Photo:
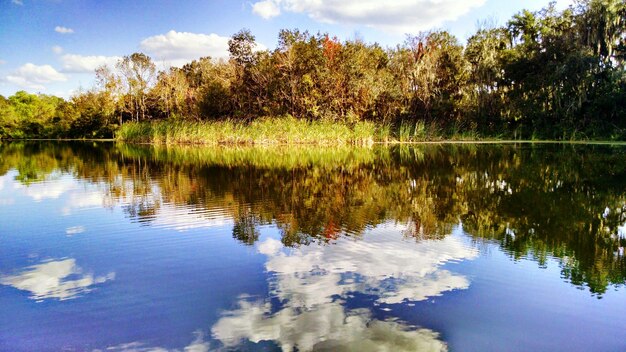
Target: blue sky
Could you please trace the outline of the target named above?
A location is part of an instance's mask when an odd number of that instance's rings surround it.
[[[447,29],[464,41],[476,28],[479,21],[487,19],[498,24],[504,23],[510,16],[524,8],[536,10],[548,4],[547,0],[277,0],[186,0],[182,1],[164,0],[0,0],[0,94],[7,96],[19,90],[24,90],[68,97],[79,88],[87,89],[93,86],[95,67],[102,64],[113,64],[121,56],[140,51],[150,54],[161,69],[170,65],[179,65],[202,56],[222,57],[226,55],[228,37],[242,28],[249,28],[255,35],[261,48],[274,48],[279,30],[284,28],[326,32],[344,39],[359,37],[368,42],[377,42],[385,46],[392,46],[402,42],[407,34],[435,28]],[[558,0],[558,6],[564,8],[572,0]]]

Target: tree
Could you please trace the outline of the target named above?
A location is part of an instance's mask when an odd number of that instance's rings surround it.
[[[236,68],[236,84],[232,86],[234,103],[237,108],[237,113],[242,114],[251,111],[253,106],[252,99],[253,89],[251,89],[252,82],[250,70],[254,62],[254,50],[256,46],[255,39],[249,29],[242,29],[231,37],[228,42],[230,58]]]
[[[578,20],[583,43],[591,48],[595,54],[599,57],[605,65],[611,65],[614,59],[620,59],[616,55],[619,48],[623,45],[626,40],[626,3],[622,0],[583,0],[578,2],[577,6],[579,13]]]
[[[412,118],[430,120],[437,119],[440,123],[445,124],[453,121],[459,114],[456,102],[460,101],[467,76],[468,67],[463,54],[463,48],[454,36],[444,31],[425,32],[413,37],[408,37],[404,46],[397,49],[392,56],[396,79],[400,82],[405,99],[409,107],[408,112]]]
[[[504,52],[508,47],[509,40],[506,30],[502,28],[486,28],[479,30],[472,36],[468,40],[464,53],[465,58],[470,64],[470,72],[466,89],[466,96],[468,100],[469,110],[473,110],[473,116],[465,116],[476,124],[478,128],[486,130],[493,130],[507,114],[504,102],[504,93],[501,86],[503,76],[502,57]]]
[[[122,81],[126,90],[126,95],[124,105],[125,109],[136,122],[141,119],[145,121],[147,109],[146,100],[149,90],[154,82],[156,71],[156,67],[149,56],[142,53],[134,53],[129,56],[125,56],[117,63],[116,67],[121,73]]]
[[[282,111],[301,118],[318,118],[322,113],[319,105],[324,93],[320,89],[325,77],[321,77],[321,72],[323,68],[323,57],[322,44],[320,36],[313,36],[308,31],[290,30],[280,30],[278,39],[279,43],[273,54],[277,71],[277,87],[276,98],[282,108]]]
[[[250,66],[253,62],[253,52],[256,46],[255,37],[249,29],[242,29],[231,37],[228,42],[229,51],[231,60],[234,60],[238,65],[243,66]]]
[[[101,98],[103,114],[106,116],[114,116],[119,111],[119,123],[121,126],[123,122],[122,113],[122,105],[123,101],[122,96],[122,78],[111,70],[108,66],[103,65],[96,68],[96,76],[97,88],[102,96]]]

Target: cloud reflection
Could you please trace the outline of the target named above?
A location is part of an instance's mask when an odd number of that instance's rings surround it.
[[[84,233],[86,230],[87,229],[83,226],[73,226],[75,227],[70,227],[65,230],[67,236],[72,236],[78,234]]]
[[[96,349],[91,352],[102,352],[106,351],[111,352],[170,352],[181,351],[178,349],[169,349],[162,347],[153,347],[141,342],[132,342],[104,348],[106,349]],[[200,332],[195,332],[196,337],[193,342],[183,348],[183,352],[208,352],[210,348],[209,342],[204,341],[204,335]]]
[[[76,188],[74,179],[70,176],[64,176],[57,179],[47,180],[44,182],[38,182],[27,185],[24,185],[18,182],[14,183],[14,188],[22,190],[24,194],[32,199],[36,202],[40,202],[47,199],[57,199],[66,193]]]
[[[228,225],[232,226],[233,222],[231,218],[226,214],[222,213],[221,209],[207,209],[202,211],[198,211],[190,208],[173,206],[169,204],[164,204],[157,210],[152,222],[152,226],[170,229],[181,232],[197,229],[206,228],[222,227]]]
[[[65,205],[62,209],[62,214],[66,216],[71,215],[75,211],[81,209],[100,208],[105,205],[105,201],[107,197],[103,191],[98,190],[90,191],[82,190],[78,190],[70,193]]]
[[[468,279],[445,270],[440,267],[447,262],[473,259],[478,255],[477,250],[466,245],[457,237],[449,236],[442,240],[414,243],[401,240],[397,234],[400,229],[384,227],[370,233],[367,239],[358,241],[345,240],[335,245],[327,246],[308,246],[286,252],[277,240],[269,239],[259,245],[259,251],[268,255],[267,270],[278,274],[278,278],[274,284],[274,292],[281,300],[294,300],[304,307],[308,307],[329,302],[336,296],[344,296],[351,292],[359,292],[377,295],[377,303],[400,303],[404,301],[421,301],[454,289],[465,289],[469,287]]]
[[[236,347],[241,341],[247,339],[255,343],[263,341],[276,341],[283,351],[305,351],[320,350],[343,351],[447,351],[447,345],[438,339],[438,334],[428,329],[413,329],[398,322],[372,319],[368,309],[356,309],[348,310],[336,302],[324,305],[314,310],[298,310],[289,306],[270,316],[271,308],[270,303],[252,303],[241,300],[239,309],[230,312],[213,326],[212,333],[228,348]]]
[[[30,298],[34,300],[54,299],[65,300],[76,298],[80,295],[91,291],[94,285],[100,284],[114,279],[116,273],[112,272],[104,276],[95,276],[83,273],[82,268],[77,265],[75,259],[69,259],[52,261],[32,266],[27,268],[19,274],[14,276],[4,276],[0,277],[0,284],[11,286],[20,290],[31,292]]]
[[[348,309],[342,304],[356,293],[369,295],[375,300],[375,304],[393,304],[426,300],[452,290],[467,289],[470,283],[467,278],[441,268],[451,261],[472,260],[478,255],[477,250],[468,246],[457,236],[450,236],[438,241],[424,241],[417,243],[401,240],[399,227],[384,226],[368,233],[364,240],[342,239],[337,244],[328,246],[314,245],[288,250],[278,240],[268,239],[257,246],[259,252],[268,256],[266,267],[269,274],[270,294],[281,302],[278,310],[269,300],[253,302],[248,298],[240,298],[237,309],[227,312],[212,328],[213,336],[218,339],[227,347],[234,347],[246,340],[257,343],[263,341],[274,341],[287,351],[296,349],[305,351],[322,349],[339,350],[416,350],[439,351],[448,349],[446,344],[438,339],[438,334],[428,329],[416,329],[396,321],[383,321],[372,318],[372,312],[368,309]]]

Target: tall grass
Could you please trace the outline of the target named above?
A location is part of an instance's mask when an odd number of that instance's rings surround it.
[[[136,143],[169,144],[234,145],[279,145],[283,144],[294,145],[323,145],[327,146],[348,145],[366,146],[376,143],[407,143],[451,140],[458,141],[483,140],[480,134],[459,124],[454,124],[445,128],[435,122],[413,121],[404,121],[394,124],[381,124],[365,121],[351,123],[326,120],[309,121],[288,116],[280,117],[269,117],[247,122],[239,120],[225,120],[196,122],[181,120],[168,120],[125,124],[116,132],[116,140]]]
[[[404,143],[408,143],[432,141],[436,142],[447,141],[468,141],[497,140],[502,139],[504,135],[499,135],[495,134],[488,137],[481,135],[476,128],[471,128],[460,122],[455,122],[448,125],[444,126],[434,121],[430,122],[420,121],[401,121],[396,127],[392,134],[395,137],[393,142]]]
[[[173,144],[238,145],[295,144],[328,145],[371,145],[380,137],[380,132],[376,124],[369,122],[358,122],[351,124],[328,121],[309,121],[286,116],[278,118],[265,118],[246,123],[239,121],[227,120],[200,122],[178,121],[162,121],[124,124],[116,133],[116,139],[124,141],[140,143]]]

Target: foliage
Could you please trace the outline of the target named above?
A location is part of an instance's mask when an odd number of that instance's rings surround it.
[[[117,138],[122,141],[144,143],[169,144],[203,144],[216,145],[227,144],[231,145],[242,144],[299,144],[332,145],[343,144],[366,145],[372,144],[378,135],[376,125],[370,122],[358,122],[354,124],[336,123],[328,121],[308,121],[287,116],[279,118],[269,118],[257,119],[246,124],[235,120],[193,122],[177,121],[165,121],[124,124],[117,132]]]
[[[80,92],[68,102],[53,97],[19,92],[12,97],[0,99],[0,138],[111,136],[121,124],[156,120],[179,121],[206,121],[223,120],[244,126],[268,116],[291,115],[308,122],[329,121],[349,124],[370,121],[387,131],[402,141],[427,138],[433,133],[422,134],[423,127],[436,126],[439,135],[496,136],[509,138],[594,139],[623,139],[626,135],[626,5],[623,0],[581,0],[563,11],[557,11],[553,3],[538,12],[523,11],[515,15],[503,26],[483,26],[462,45],[452,34],[441,30],[418,33],[394,48],[386,48],[357,39],[342,41],[327,34],[296,30],[281,30],[275,50],[259,50],[254,36],[247,28],[234,34],[228,43],[230,56],[228,62],[207,57],[157,73],[152,59],[141,52],[125,56],[113,68],[101,67],[96,71],[98,85],[91,90]]]

